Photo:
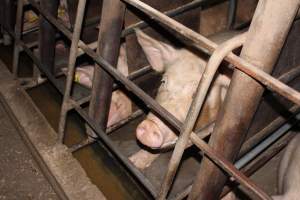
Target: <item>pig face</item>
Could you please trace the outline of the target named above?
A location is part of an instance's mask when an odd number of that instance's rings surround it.
[[[148,36],[141,31],[136,31],[138,41],[143,49],[148,60],[153,69],[164,74],[163,75],[162,82],[155,100],[178,119],[184,121],[192,101],[192,98],[200,80],[205,67],[206,62],[188,50],[182,49],[177,49],[165,43],[156,40]],[[147,117],[136,129],[136,135],[138,140],[145,145],[154,148],[158,148],[165,144],[174,140],[176,136],[169,127],[164,124],[160,119],[151,113]]]

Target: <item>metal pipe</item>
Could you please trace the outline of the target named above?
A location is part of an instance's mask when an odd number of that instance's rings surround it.
[[[261,153],[254,159],[248,164],[244,166],[240,169],[245,175],[249,177],[253,174],[263,166],[271,159],[281,151],[289,142],[293,137],[293,133],[288,132],[286,135],[281,138],[275,143],[263,152]],[[171,200],[179,200],[183,199],[187,197],[191,191],[193,185],[189,185],[188,187],[178,194],[171,198]],[[231,191],[228,187],[224,187],[221,197],[223,197],[228,193]],[[236,183],[234,183],[238,185],[240,184]]]
[[[84,43],[80,40],[79,45],[86,53],[88,55],[104,68],[110,74],[124,85],[128,90],[133,92],[148,105],[149,108],[153,110],[158,114],[169,122],[172,126],[178,130],[180,130],[181,122],[163,108],[147,94],[133,83],[130,81],[114,68],[100,56],[99,56],[91,49]],[[244,175],[234,168],[232,164],[221,157],[212,150],[205,142],[200,139],[193,133],[191,135],[191,139],[197,147],[198,147],[209,157],[223,169],[227,172],[242,184],[248,187],[257,191],[264,196],[265,195],[261,190],[257,189],[253,183],[247,179]],[[111,143],[105,134],[101,134],[103,131],[100,129],[98,127],[96,132],[100,133],[101,139],[110,147],[112,151],[116,153],[116,154],[133,173],[136,174],[140,181],[143,182],[142,176],[133,168],[128,159],[123,158],[123,156]],[[53,24],[58,27],[61,32],[65,34],[69,39],[72,38],[72,33],[63,26],[52,16],[45,10],[41,9],[33,0],[27,0],[38,10]],[[92,126],[97,127],[97,125],[77,106],[76,111]],[[43,72],[47,72],[47,76],[50,76],[49,80],[54,83],[57,88],[60,86],[55,83],[56,81],[52,78],[52,75],[48,73],[45,68]],[[146,187],[155,195],[154,191],[150,187],[145,184]],[[36,63],[40,62],[32,55]],[[43,67],[40,65],[38,66],[41,68]],[[26,49],[26,46],[23,48]],[[27,52],[30,54],[30,51]]]
[[[186,39],[182,41],[210,55],[217,48],[217,44],[205,37],[188,28],[176,21],[166,16],[160,12],[144,3],[138,0],[121,0],[137,8],[147,14],[153,17],[153,19],[166,26],[177,33],[181,36]],[[244,59],[241,58],[232,53],[231,53],[224,59],[237,68],[241,71],[252,77],[263,84],[273,91],[275,91],[286,98],[295,103],[300,105],[300,93],[277,80],[270,75]]]
[[[232,162],[237,156],[241,146],[244,140],[252,118],[258,105],[264,89],[260,84],[242,72],[235,70],[231,82],[225,101],[218,115],[215,128],[210,139],[209,144],[217,153]],[[267,73],[271,72],[286,38],[299,7],[299,0],[290,0],[287,4],[286,0],[267,0],[263,1],[259,1],[252,23],[248,32],[248,38],[242,50],[241,57],[257,65]],[[202,162],[196,178],[195,178],[192,191],[189,196],[189,200],[217,199],[220,195],[227,178],[223,171],[216,167],[215,164],[205,157]],[[281,16],[280,13],[286,13]]]
[[[69,111],[69,107],[73,82],[74,76],[75,67],[77,58],[78,44],[81,35],[83,19],[84,19],[84,15],[86,4],[86,0],[79,0],[77,8],[77,12],[75,22],[74,30],[72,39],[68,64],[68,68],[66,84],[62,106],[61,110],[59,123],[58,130],[58,141],[62,143],[63,143],[64,139],[65,126],[66,124],[67,112]]]
[[[157,193],[156,189],[154,187],[139,170],[138,171],[134,165],[129,161],[127,157],[125,157],[119,149],[117,149],[113,143],[108,137],[93,120],[86,113],[80,106],[76,101],[70,100],[70,101],[77,112],[94,130],[98,135],[100,139],[96,141],[99,142],[99,143],[103,141],[105,145],[109,147],[110,151],[114,153],[117,157],[130,171],[148,190],[151,194],[155,197]],[[47,76],[49,80],[61,94],[64,94],[64,89],[55,78],[53,74],[46,68],[43,66],[39,60],[26,45],[23,41],[20,41],[19,44],[23,49],[25,53],[29,56],[41,71]],[[36,5],[38,9],[39,7],[32,0],[27,0],[34,5]],[[95,52],[95,57],[97,57],[97,55]],[[92,49],[91,52],[93,52]]]
[[[267,137],[273,132],[277,129],[283,124],[287,121],[286,117],[279,116],[278,118],[277,118],[260,131],[246,141],[243,145],[239,153],[238,157],[240,158],[243,156],[259,143]],[[290,110],[289,108],[289,112],[293,113],[290,118],[294,120],[294,116],[293,115],[294,113],[298,113],[300,111],[300,107],[298,106],[293,106]],[[289,122],[292,123],[296,123],[294,122]]]
[[[107,128],[106,133],[106,134],[110,134],[114,131],[120,128],[129,122],[135,119],[136,119],[144,114],[145,113],[141,110],[137,110],[131,115],[125,119],[124,119],[113,125]],[[96,142],[96,140],[99,140],[99,137],[96,138],[91,140],[92,139],[88,138],[77,144],[76,144],[69,148],[72,153],[73,153],[83,148]],[[78,103],[77,104],[78,106]]]
[[[236,15],[237,6],[237,2],[238,4],[237,0],[229,0],[228,16],[227,23],[227,27],[228,29],[232,29],[234,27]]]
[[[206,67],[199,84],[196,92],[196,96],[194,97],[181,131],[171,158],[169,162],[167,173],[165,175],[164,179],[159,195],[158,199],[162,200],[166,198],[177,170],[184,151],[188,143],[190,137],[190,133],[192,132],[198,117],[203,105],[211,84],[216,73],[225,56],[227,55],[235,49],[241,46],[245,42],[247,33],[243,33],[225,42],[218,47],[213,54],[209,60]]]
[[[42,16],[41,15],[39,25],[40,29],[39,36],[39,52],[41,61],[43,65],[44,65],[54,74],[55,51],[56,42],[55,38],[56,32],[56,28],[50,23]],[[57,18],[59,4],[59,0],[51,0],[53,1],[45,0],[40,0],[40,4],[41,8],[47,10],[53,17]]]
[[[258,155],[271,145],[271,144],[277,140],[281,137],[295,125],[295,123],[299,123],[300,115],[300,114],[299,114],[295,116],[295,120],[297,120],[297,122],[289,123],[286,124],[281,127],[270,136],[249,152],[235,163],[235,166],[239,169],[246,165],[249,162]]]
[[[191,2],[169,11],[164,12],[165,15],[170,17],[174,17],[184,13],[193,9],[195,9],[199,7],[206,6],[219,2],[223,2],[226,0],[195,0]],[[143,29],[148,27],[149,26],[145,21],[141,21],[127,27],[123,30],[122,35],[122,37],[125,37],[133,33],[134,33],[134,29]],[[153,19],[152,17],[151,19]]]
[[[18,70],[20,53],[20,48],[18,44],[21,38],[21,34],[23,21],[23,11],[24,7],[23,2],[22,0],[19,0],[17,6],[16,23],[14,33],[15,36],[14,41],[15,39],[14,45],[13,60],[12,71],[14,78],[17,78],[18,74]]]
[[[107,62],[113,66],[116,66],[117,64],[119,54],[121,33],[122,30],[125,12],[125,5],[118,0],[103,0],[102,8],[101,21],[99,30],[98,45],[97,54],[103,57]],[[92,87],[91,98],[89,108],[89,115],[98,123],[104,132],[106,129],[111,100],[112,93],[113,87],[113,79],[106,71],[99,67],[95,67],[94,72],[93,83]]]

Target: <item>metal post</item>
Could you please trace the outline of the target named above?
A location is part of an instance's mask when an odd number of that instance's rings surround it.
[[[246,38],[246,33],[234,37],[221,45],[220,45],[211,57],[206,67],[198,87],[196,95],[189,110],[188,114],[181,131],[180,136],[177,142],[170,161],[168,166],[168,170],[165,176],[160,192],[158,199],[162,200],[165,199],[172,184],[172,181],[176,173],[181,159],[184,151],[188,143],[190,136],[191,132],[192,132],[198,117],[200,111],[203,105],[210,86],[216,73],[219,66],[227,55],[236,48],[241,46],[245,42]]]
[[[54,73],[55,53],[55,43],[56,37],[55,39],[56,32],[56,28],[50,23],[42,16],[40,18],[40,25],[39,46],[39,51],[41,63],[48,69],[53,73]],[[46,0],[40,0],[40,4],[41,8],[46,10],[52,14],[56,19],[57,17],[58,8],[59,4],[59,0],[50,0],[52,1]]]
[[[264,90],[263,86],[242,72],[235,70],[227,96],[224,105],[218,115],[215,128],[209,143],[210,145],[217,153],[230,161],[234,161],[244,140],[252,118],[259,103],[261,97]],[[265,0],[259,2],[254,18],[248,33],[248,37],[241,54],[241,57],[258,66],[267,73],[271,73],[290,28],[299,7],[299,0]],[[216,199],[219,197],[223,187],[227,178],[225,174],[208,159],[204,158],[199,171],[193,185],[192,191],[189,197],[190,200],[198,199],[196,200]]]
[[[98,46],[97,53],[106,60],[113,66],[115,67],[117,64],[119,54],[120,42],[124,16],[125,10],[125,5],[121,1],[117,0],[104,0],[102,7],[102,13],[98,41]],[[100,127],[105,131],[107,123],[108,115],[110,107],[111,98],[113,86],[113,79],[106,71],[101,68],[96,66],[94,72],[93,84],[92,89],[92,95],[89,108],[89,116],[94,119],[99,123]]]
[[[64,137],[64,133],[66,121],[67,113],[69,111],[70,107],[70,99],[72,86],[74,75],[75,66],[77,58],[78,46],[82,29],[82,26],[86,4],[86,0],[79,0],[78,4],[76,17],[73,35],[72,37],[72,41],[69,58],[68,67],[68,71],[66,84],[66,88],[64,93],[64,97],[61,111],[58,131],[59,137],[58,135],[58,140],[63,143]]]
[[[17,6],[17,10],[16,23],[14,32],[15,36],[14,49],[13,62],[12,71],[15,79],[16,77],[17,79],[18,73],[19,60],[20,52],[20,45],[18,44],[21,38],[22,31],[23,17],[23,9],[24,4],[23,0],[19,0]]]

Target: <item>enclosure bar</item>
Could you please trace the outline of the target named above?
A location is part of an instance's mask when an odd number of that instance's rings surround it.
[[[74,31],[72,37],[71,45],[68,64],[68,68],[66,84],[65,88],[63,101],[61,109],[59,122],[58,129],[58,142],[63,143],[64,139],[66,122],[67,118],[67,114],[69,110],[70,100],[74,76],[76,61],[77,59],[78,43],[80,39],[85,10],[86,4],[86,0],[79,0],[77,8],[77,11],[75,20]]]
[[[112,66],[116,67],[118,61],[121,38],[121,34],[124,20],[125,10],[125,4],[118,0],[103,0],[102,7],[100,27],[99,29],[98,44],[97,54],[102,57]],[[89,106],[89,113],[90,117],[94,119],[98,124],[99,122],[101,128],[105,131],[107,127],[108,116],[110,107],[113,88],[113,78],[104,70],[100,67],[94,67],[94,71],[92,87],[91,98]],[[96,66],[99,64],[96,62]]]
[[[279,127],[287,121],[286,117],[280,116],[278,117],[270,123],[264,128],[253,136],[248,139],[243,145],[239,153],[238,158],[240,158],[248,152],[255,146],[263,140],[270,135],[270,133],[275,131]],[[300,107],[296,105],[289,109],[289,113],[290,111],[292,113],[288,120],[290,122],[289,123],[293,124],[297,122],[294,118],[295,118],[295,113],[297,113],[300,111]]]
[[[109,73],[116,79],[120,81],[128,90],[133,92],[148,105],[149,108],[153,110],[169,122],[172,126],[178,130],[180,130],[181,122],[172,115],[166,110],[162,107],[153,99],[142,90],[124,76],[101,57],[97,55],[94,51],[81,41],[80,40],[79,46],[93,59]],[[214,152],[205,142],[198,138],[196,134],[192,132],[191,139],[195,145],[203,151],[207,155],[212,159],[223,169],[239,181],[243,185],[248,188],[255,188],[258,192],[260,196],[267,196],[266,194],[254,185],[254,183],[242,174],[229,162],[223,159]],[[46,10],[41,10],[37,4],[32,0],[28,0],[36,9],[40,10],[42,14],[47,17],[49,21],[57,26],[69,39],[72,37],[72,33],[63,26],[60,25],[55,18],[48,14]],[[130,165],[128,158],[125,164]],[[90,119],[89,123],[91,124],[94,122]],[[101,134],[102,138],[107,137]],[[78,113],[81,110],[76,109]],[[85,119],[89,119],[89,118],[85,116]],[[136,170],[133,167],[132,171]],[[85,115],[82,112],[81,115]],[[121,157],[124,155],[118,155]],[[268,198],[262,198],[265,199],[270,199]]]
[[[54,75],[55,68],[54,70],[55,59],[55,55],[56,37],[55,39],[56,32],[56,28],[50,23],[42,16],[41,15],[40,21],[39,28],[40,26],[39,39],[39,51],[40,57],[42,64],[49,68],[52,74],[53,73]],[[57,19],[58,10],[59,4],[59,0],[50,0],[52,1],[46,0],[40,0],[40,7],[48,11],[53,16]]]
[[[21,39],[22,24],[23,20],[23,15],[24,5],[22,0],[19,0],[17,3],[17,8],[16,21],[14,33],[15,37],[14,38],[14,43],[13,58],[13,62],[12,71],[14,78],[17,78],[18,74],[18,69],[20,57],[20,48],[18,44],[18,43]],[[10,32],[9,30],[8,32]]]
[[[138,110],[136,111],[128,117],[111,126],[107,128],[106,133],[107,134],[109,134],[116,130],[120,128],[129,122],[143,115],[145,113],[141,110]],[[74,145],[71,148],[70,146],[70,151],[73,153],[85,147],[94,143],[95,143],[98,138],[97,136],[96,140],[95,140],[88,138],[79,143]],[[80,105],[77,101],[76,105]]]
[[[217,44],[213,42],[205,37],[188,28],[176,21],[164,15],[160,12],[151,7],[144,3],[138,0],[121,0],[135,7],[149,15],[153,17],[157,21],[163,24],[169,28],[189,40],[183,40],[187,43],[210,55],[211,55],[216,48],[217,48]],[[270,75],[261,70],[254,65],[247,61],[239,57],[232,53],[230,53],[225,59],[235,67],[267,86],[270,90],[275,91],[279,94],[283,96],[296,104],[300,105],[300,93],[288,86],[282,83]]]
[[[177,142],[171,158],[169,162],[167,171],[163,180],[158,199],[162,200],[166,199],[169,190],[172,184],[175,175],[177,171],[185,149],[188,143],[190,137],[190,133],[192,132],[199,115],[204,103],[208,92],[217,71],[225,56],[227,55],[235,49],[241,46],[245,42],[247,33],[243,33],[238,35],[233,38],[228,40],[222,44],[218,46],[210,58],[206,66],[203,74],[197,89],[196,94],[189,109],[187,116],[180,132],[179,138]]]
[[[236,17],[237,5],[238,4],[237,0],[229,0],[229,7],[228,12],[227,27],[228,29],[232,29],[234,26]]]
[[[218,114],[216,121],[216,125],[210,139],[209,144],[212,148],[216,152],[224,158],[231,162],[235,160],[246,137],[247,132],[260,101],[262,95],[265,88],[255,80],[238,70],[234,70],[229,89],[227,93],[226,98]],[[261,67],[259,68],[267,73],[271,73],[296,15],[299,7],[299,0],[290,0],[288,4],[285,0],[265,0],[258,3],[251,25],[249,29],[247,39],[243,47],[240,57]],[[201,163],[200,168],[194,181],[192,192],[189,196],[188,200],[196,200],[217,199],[220,195],[223,187],[228,177],[216,165],[208,159],[204,158]],[[214,176],[214,180],[210,179]]]
[[[271,159],[281,151],[289,142],[293,137],[293,133],[288,132],[286,135],[281,138],[275,143],[259,155],[253,160],[248,164],[240,169],[242,173],[249,177],[253,174],[263,166]],[[191,185],[187,186],[183,191],[176,195],[170,198],[172,199],[169,200],[181,200],[187,197],[191,191],[192,187],[192,183]],[[221,197],[223,197],[228,193],[231,191],[229,187],[224,187]],[[238,185],[238,182],[234,184]]]
[[[223,2],[224,0],[195,0],[191,2],[174,9],[164,12],[165,15],[170,17],[174,17],[191,10],[200,7],[217,2]],[[133,33],[134,33],[134,29],[138,29],[136,28],[142,29],[147,28],[149,25],[144,21],[140,21],[136,23],[129,26],[124,29],[122,33],[122,37],[125,37]],[[152,17],[151,19],[153,19]]]
[[[70,100],[70,101],[79,115],[93,128],[94,127],[96,132],[97,132],[100,137],[98,142],[102,140],[106,146],[107,145],[110,149],[110,151],[114,153],[117,157],[138,180],[138,181],[144,185],[154,198],[157,194],[157,192],[153,185],[149,182],[143,174],[138,170],[133,165],[120,151],[120,150],[116,148],[114,144],[110,140],[106,134],[101,130],[97,124],[93,122],[93,121],[83,109],[77,103],[77,102]],[[58,82],[50,71],[42,65],[42,64],[39,60],[26,45],[24,42],[20,41],[19,44],[33,61],[39,68],[47,76],[49,80],[61,94],[64,94],[64,90]]]

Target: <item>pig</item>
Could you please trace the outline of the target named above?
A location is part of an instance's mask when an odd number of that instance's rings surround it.
[[[278,190],[280,194],[280,195],[275,196],[271,197],[275,200],[298,200],[300,197],[300,158],[300,135],[298,132],[295,137],[290,141],[286,149],[280,162],[280,164],[278,174]]]
[[[191,51],[184,49],[177,49],[170,45],[160,41],[155,40],[139,30],[136,30],[137,39],[143,50],[150,64],[154,70],[163,74],[162,83],[158,90],[156,101],[169,112],[182,122],[185,120],[187,113],[192,101],[195,92],[205,68],[206,64],[206,61]],[[136,138],[144,145],[151,148],[160,148],[166,144],[173,142],[178,138],[173,131],[156,116],[152,113],[149,113],[144,121],[139,124],[136,130]],[[220,106],[224,99],[230,82],[230,78],[227,75],[218,73],[215,78],[214,82],[208,94],[203,108],[201,114],[198,119],[198,124],[202,127],[210,123],[215,119]],[[137,168],[144,169],[150,165],[159,154],[153,154],[144,150],[142,150],[132,155],[129,159]],[[238,33],[232,33],[231,36]]]
[[[113,91],[110,108],[107,125],[109,127],[124,119],[128,117],[132,114],[132,103],[130,99],[120,90]],[[92,88],[92,82],[94,70],[94,66],[90,66],[77,67],[75,73],[74,81],[88,88]],[[118,60],[117,68],[124,76],[128,76],[129,73],[128,70],[126,51],[126,49],[125,44],[122,44],[120,50],[120,54]],[[62,70],[66,73],[67,71],[66,69]]]

